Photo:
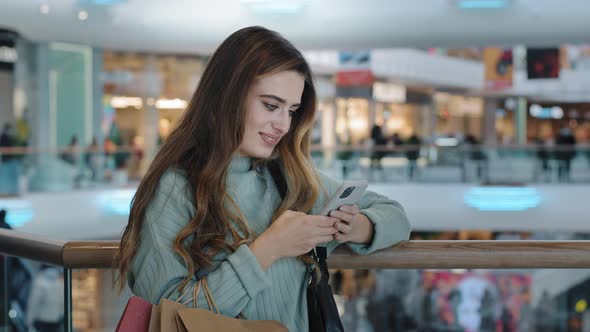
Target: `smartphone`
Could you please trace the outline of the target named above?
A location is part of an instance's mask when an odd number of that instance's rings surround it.
[[[368,186],[368,182],[365,180],[346,180],[342,184],[330,198],[319,215],[328,216],[331,210],[337,210],[340,206],[345,205],[352,205],[357,203]]]

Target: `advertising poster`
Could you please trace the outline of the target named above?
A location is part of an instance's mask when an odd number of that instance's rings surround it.
[[[560,67],[560,52],[559,48],[527,48],[527,73],[528,79],[553,79],[559,77]]]
[[[489,332],[498,332],[519,331],[519,325],[528,324],[530,308],[530,296],[531,276],[524,274],[517,274],[507,273],[503,274],[481,273],[455,273],[448,271],[424,271],[422,283],[425,290],[425,298],[423,302],[429,304],[422,307],[428,312],[423,314],[434,331]]]
[[[507,50],[496,47],[489,47],[484,50],[485,78],[485,88],[488,90],[497,90],[509,88],[513,85],[513,57],[512,50]]]

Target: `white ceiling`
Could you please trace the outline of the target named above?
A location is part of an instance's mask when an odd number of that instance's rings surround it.
[[[107,48],[177,53],[209,52],[233,31],[245,26],[262,25],[278,31],[303,49],[352,49],[363,48],[481,46],[497,44],[517,44],[540,45],[566,43],[582,43],[590,41],[590,0],[512,0],[509,8],[499,10],[467,11],[457,9],[455,0],[273,0],[290,2],[303,1],[304,5],[302,12],[291,15],[256,14],[243,5],[243,0],[128,0],[121,4],[106,6],[91,5],[92,0],[0,0],[0,26],[16,29],[31,40],[74,42]],[[77,16],[78,10],[88,10],[89,15],[87,21],[78,21]],[[46,16],[38,10],[43,3],[49,5],[49,12]]]

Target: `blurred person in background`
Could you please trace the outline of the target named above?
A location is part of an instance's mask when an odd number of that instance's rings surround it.
[[[419,329],[420,332],[431,332],[436,330],[435,326],[440,324],[438,303],[441,295],[439,291],[434,284],[423,285],[424,293],[422,294],[422,298],[420,302],[420,315],[421,317]]]
[[[0,212],[0,228],[3,229],[7,229],[9,230],[13,228],[8,224],[6,220],[7,212],[5,209],[1,209]]]
[[[452,314],[451,321],[448,321],[445,327],[447,331],[462,332],[465,330],[461,325],[459,321],[460,313],[459,308],[462,301],[462,295],[459,289],[453,288],[447,296],[447,300],[450,305]]]
[[[375,331],[406,331],[411,328],[415,328],[417,323],[411,315],[415,314],[406,309],[413,308],[420,305],[413,305],[412,300],[416,292],[421,288],[419,284],[419,273],[417,270],[405,269],[378,269],[374,271],[375,279],[374,291],[369,298],[367,306],[367,313],[369,319],[373,325]]]
[[[117,284],[120,291],[127,283],[134,294],[156,304],[163,298],[177,300],[184,292],[190,295],[205,277],[212,297],[223,316],[235,317],[242,313],[246,319],[279,321],[291,331],[306,331],[314,328],[317,321],[308,319],[307,290],[312,274],[320,269],[309,253],[317,246],[325,247],[328,254],[343,243],[358,254],[369,254],[409,238],[410,226],[404,211],[399,203],[367,190],[356,205],[346,205],[330,212],[330,216],[319,216],[321,209],[341,184],[315,170],[310,153],[310,136],[316,111],[317,100],[311,69],[303,56],[292,44],[277,33],[261,27],[248,27],[235,32],[222,43],[209,60],[193,97],[179,124],[166,139],[139,185],[132,204],[128,224],[123,234],[120,249],[113,262],[119,269]],[[200,292],[195,300],[200,308],[207,305],[205,292]],[[282,178],[285,182],[284,198],[279,191]]]
[[[143,148],[143,138],[139,136],[135,136],[133,139],[132,148],[132,152],[129,160],[129,164],[128,168],[129,172],[129,178],[132,180],[139,180],[141,177],[141,165],[143,158],[144,153]]]
[[[391,140],[393,147],[400,147],[402,144],[403,146],[403,141],[400,136],[397,132],[392,135]]]
[[[551,174],[549,164],[549,160],[550,156],[546,144],[545,140],[540,136],[539,136],[534,139],[533,143],[535,144],[536,152],[536,156],[538,161],[538,165],[535,169],[535,178],[537,181],[542,177],[546,179],[546,181],[550,180]]]
[[[28,146],[30,137],[30,127],[28,121],[28,110],[24,108],[22,115],[16,120],[15,125],[15,135],[16,141],[18,146]]]
[[[496,326],[495,305],[494,300],[492,294],[490,290],[486,288],[481,299],[481,304],[479,309],[480,317],[481,315],[480,331],[485,332],[492,332],[496,330]]]
[[[63,273],[56,267],[47,264],[43,264],[40,270],[34,278],[28,300],[26,321],[28,326],[31,331],[48,332],[64,331],[62,326],[64,316]]]
[[[476,179],[479,181],[483,181],[487,180],[487,160],[486,156],[482,150],[480,141],[472,134],[468,134],[465,138],[464,142],[467,148],[466,154],[468,155],[470,160],[475,164],[476,168]]]
[[[417,170],[417,161],[419,157],[420,153],[421,146],[421,140],[419,136],[414,133],[408,139],[405,144],[408,146],[406,150],[406,156],[408,163],[408,176],[410,181],[414,180]]]
[[[0,194],[12,196],[19,194],[20,190],[18,182],[20,174],[20,159],[23,157],[15,154],[11,151],[1,151],[0,177]],[[5,149],[9,150],[17,146],[17,142],[13,126],[7,122],[3,128],[2,133],[0,136],[0,149]]]
[[[534,316],[535,330],[538,331],[548,332],[552,332],[556,331],[558,314],[554,299],[550,298],[548,293],[545,289],[542,294],[538,302],[537,306],[534,310]]]
[[[370,167],[371,171],[371,177],[373,177],[373,171],[379,170],[383,176],[383,168],[381,162],[382,159],[385,155],[385,151],[381,150],[386,147],[387,141],[383,132],[382,127],[378,125],[374,125],[371,131],[371,135],[373,150],[371,154],[371,163]]]
[[[93,137],[91,144],[87,147],[85,156],[85,160],[86,166],[90,170],[91,174],[91,180],[96,182],[98,170],[100,166],[101,160],[102,158],[100,148],[98,145],[96,137]]]
[[[347,133],[344,138],[339,140],[339,144],[342,145],[342,149],[339,149],[336,154],[338,160],[340,160],[341,164],[342,178],[345,179],[348,177],[349,171],[352,166],[351,160],[354,156],[355,153],[352,149],[352,143],[349,135]]]
[[[79,187],[84,177],[84,165],[82,165],[82,151],[79,145],[79,140],[77,135],[72,135],[68,147],[61,153],[61,158],[73,167],[73,181],[74,187]]]
[[[570,181],[571,165],[571,160],[575,157],[576,153],[575,149],[576,139],[573,134],[570,128],[564,126],[559,132],[555,140],[556,149],[555,154],[555,158],[558,163],[558,180],[561,182],[566,182]]]
[[[62,152],[61,156],[62,160],[63,160],[72,165],[76,165],[79,151],[79,146],[78,139],[77,135],[72,135],[70,141],[70,142],[66,149]]]
[[[7,123],[4,124],[2,132],[0,136],[0,148],[11,148],[16,146],[16,141],[12,125]],[[6,162],[14,159],[14,155],[9,153],[2,152],[2,162]]]
[[[375,311],[371,304],[371,299],[375,291],[375,276],[372,270],[343,270],[341,295],[345,298],[344,309],[345,314],[342,318],[343,325],[345,331],[380,331],[378,326],[374,325],[374,319]],[[387,319],[390,317],[384,317]]]
[[[115,169],[115,163],[114,156],[117,150],[116,146],[109,137],[105,137],[103,142],[104,156],[104,179],[108,181],[112,180]]]

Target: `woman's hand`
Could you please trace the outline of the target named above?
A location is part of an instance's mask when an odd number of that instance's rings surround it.
[[[374,226],[371,222],[365,215],[361,214],[357,205],[343,205],[337,210],[332,210],[329,215],[340,220],[334,226],[338,231],[334,237],[339,243],[351,242],[358,243],[369,244],[372,240],[374,233]]]
[[[335,227],[335,223],[340,221],[338,219],[326,216],[308,215],[302,212],[286,211],[274,221],[270,227],[264,232],[250,245],[250,249],[258,259],[264,269],[266,269],[276,260],[283,257],[295,257],[305,254],[321,243],[326,243],[333,240],[338,231]]]

